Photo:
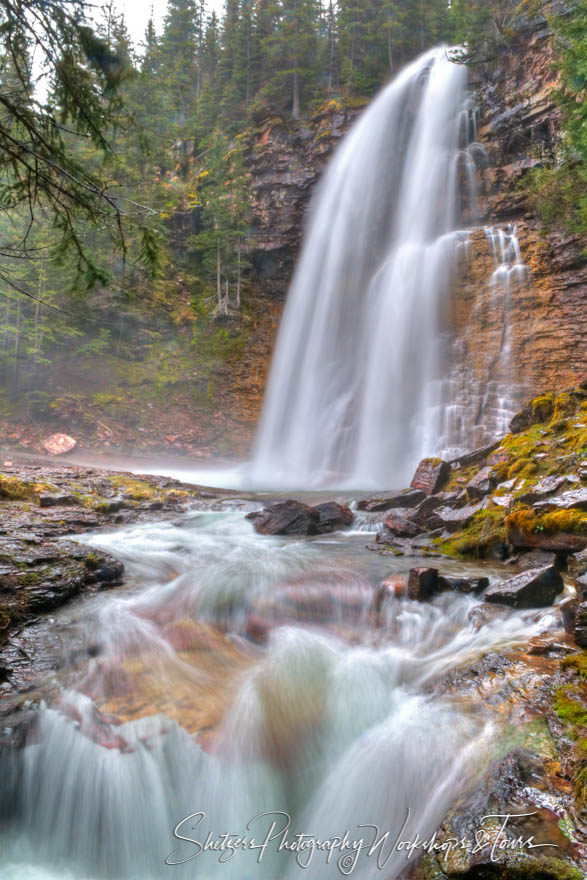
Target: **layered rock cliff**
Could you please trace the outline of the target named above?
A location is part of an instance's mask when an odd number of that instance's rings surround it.
[[[546,229],[532,210],[525,191],[528,171],[538,165],[555,163],[559,148],[561,120],[554,94],[558,81],[553,70],[552,34],[544,20],[538,20],[517,35],[511,47],[491,69],[472,70],[470,79],[476,106],[476,141],[482,146],[470,152],[476,162],[476,206],[466,205],[465,220],[471,228],[467,244],[460,251],[447,309],[453,367],[448,379],[454,392],[455,384],[462,403],[459,417],[474,443],[480,444],[506,427],[510,416],[524,400],[542,390],[568,388],[582,378],[587,360],[587,341],[582,316],[587,288],[587,267],[583,242],[560,226]],[[251,258],[259,291],[272,302],[284,298],[299,250],[309,199],[331,153],[360,110],[331,101],[312,119],[293,127],[280,119],[268,120],[256,135],[250,162],[253,189]],[[253,344],[256,355],[268,359],[274,341],[273,330],[277,325],[274,305],[270,326],[261,326]],[[508,247],[512,238],[519,253],[506,255],[509,268],[518,261],[526,267],[523,271],[499,272],[499,248]],[[249,383],[245,410],[253,417],[261,404],[261,383],[256,382],[253,394]],[[239,388],[232,395],[233,404],[239,406]]]
[[[554,72],[551,34],[544,22],[537,22],[534,28],[519,34],[516,44],[502,58],[499,68],[491,73],[476,73],[476,97],[480,115],[478,140],[485,150],[479,163],[479,226],[470,235],[468,253],[462,255],[454,288],[455,331],[462,344],[462,358],[470,365],[472,377],[483,386],[506,383],[511,387],[513,406],[542,389],[563,389],[582,379],[587,361],[587,338],[582,318],[587,291],[587,267],[584,241],[560,227],[546,228],[533,213],[525,191],[528,171],[533,167],[555,162],[560,140],[560,113],[554,94],[557,84]],[[499,230],[515,234],[519,247],[518,257],[528,270],[510,273],[509,279],[495,278],[495,243],[499,241]],[[507,357],[503,357],[504,346],[509,346]],[[492,227],[492,235],[482,227]]]

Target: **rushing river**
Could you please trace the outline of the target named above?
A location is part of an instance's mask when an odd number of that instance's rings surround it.
[[[351,877],[395,880],[406,865],[406,853],[393,848],[397,837],[408,841],[434,832],[447,809],[473,781],[499,739],[500,723],[474,692],[462,687],[441,695],[436,685],[450,673],[493,651],[522,643],[556,622],[553,612],[512,612],[483,622],[472,613],[480,600],[448,592],[427,603],[412,602],[377,590],[383,578],[427,561],[384,556],[365,550],[374,521],[359,520],[359,530],[309,540],[258,536],[244,515],[256,502],[224,500],[173,521],[131,526],[81,539],[124,560],[128,579],[125,588],[81,601],[57,615],[53,624],[85,657],[55,673],[46,684],[47,698],[24,748],[5,754],[1,768],[7,828],[0,856],[0,876],[8,880],[210,878],[270,880],[341,877],[340,864],[352,867]],[[207,838],[218,847],[227,832],[242,839],[229,859],[230,849],[198,851]],[[292,848],[299,833],[322,841],[322,849]],[[348,840],[366,843],[361,852],[336,847],[348,829]],[[443,570],[475,572],[474,567],[443,561]],[[369,856],[369,845],[388,830],[390,834]]]

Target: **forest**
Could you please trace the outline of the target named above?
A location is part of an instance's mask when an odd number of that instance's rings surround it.
[[[326,107],[359,108],[418,52],[440,43],[457,45],[458,62],[491,72],[523,23],[545,13],[555,32],[560,84],[558,95],[565,121],[565,135],[554,163],[550,159],[526,177],[524,186],[546,222],[562,222],[575,231],[586,229],[585,163],[585,5],[580,3],[571,17],[564,5],[512,0],[392,0],[228,0],[220,17],[201,0],[170,0],[160,34],[150,21],[142,42],[134,46],[113,2],[92,17],[83,2],[24,3],[2,2],[1,50],[2,110],[2,261],[0,285],[0,416],[34,422],[56,413],[83,422],[94,403],[116,415],[142,399],[144,378],[130,362],[138,350],[160,396],[198,363],[202,366],[189,394],[204,408],[215,405],[214,369],[237,354],[248,335],[247,298],[257,274],[251,264],[251,164],[258,130],[275,118],[294,133]],[[106,387],[88,388],[83,377],[99,361],[112,367],[101,380]]]

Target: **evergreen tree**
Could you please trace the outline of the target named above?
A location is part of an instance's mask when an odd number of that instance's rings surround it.
[[[280,95],[285,104],[289,106],[294,119],[299,118],[302,101],[311,95],[317,85],[320,66],[318,37],[320,18],[320,7],[317,0],[280,0],[275,6],[275,27],[263,42],[264,51],[271,57],[272,63],[271,77],[264,89],[275,98]]]

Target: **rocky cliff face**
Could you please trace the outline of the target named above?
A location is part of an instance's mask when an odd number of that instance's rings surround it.
[[[553,95],[556,84],[550,31],[544,21],[537,21],[523,31],[493,71],[471,71],[471,82],[477,106],[477,142],[483,147],[473,154],[477,165],[477,208],[465,219],[471,227],[468,243],[460,251],[446,315],[452,340],[451,358],[456,364],[449,378],[453,392],[456,383],[462,404],[459,417],[470,437],[475,422],[488,424],[494,433],[505,428],[510,416],[524,400],[541,390],[559,390],[580,382],[587,362],[587,340],[582,319],[587,288],[587,264],[584,257],[584,242],[560,228],[545,229],[530,208],[524,190],[524,177],[532,167],[555,160],[559,144],[560,114]],[[255,135],[250,160],[253,193],[251,258],[256,284],[267,314],[259,323],[251,341],[249,357],[229,395],[232,405],[253,423],[261,405],[264,380],[278,322],[278,314],[290,280],[301,243],[309,199],[332,152],[361,109],[343,106],[333,100],[312,118],[295,126],[280,119],[268,120]],[[508,266],[521,261],[525,270],[498,271],[504,247]],[[487,440],[487,431],[480,426],[473,437],[480,444]]]
[[[454,289],[455,331],[462,343],[462,359],[469,364],[474,379],[485,387],[510,383],[514,405],[542,389],[562,389],[581,379],[587,360],[587,340],[583,321],[587,284],[587,264],[584,257],[585,242],[561,229],[546,229],[531,212],[524,191],[524,177],[530,168],[555,159],[559,141],[560,113],[554,99],[556,80],[552,64],[551,33],[540,21],[533,29],[519,35],[518,43],[504,57],[499,69],[489,75],[477,74],[477,103],[481,113],[478,140],[485,150],[480,170],[479,228],[472,230],[467,251],[460,260]],[[499,245],[499,231],[514,233],[520,246],[518,257],[528,269],[496,277],[495,244]],[[495,235],[487,234],[483,227],[492,227]]]
[[[251,257],[256,278],[261,282],[270,295],[286,295],[303,235],[305,214],[313,191],[336,144],[346,132],[359,111],[359,106],[344,106],[335,99],[324,105],[314,116],[298,124],[287,122],[278,117],[266,121],[257,132],[252,144],[249,163],[252,177],[252,194]]]

